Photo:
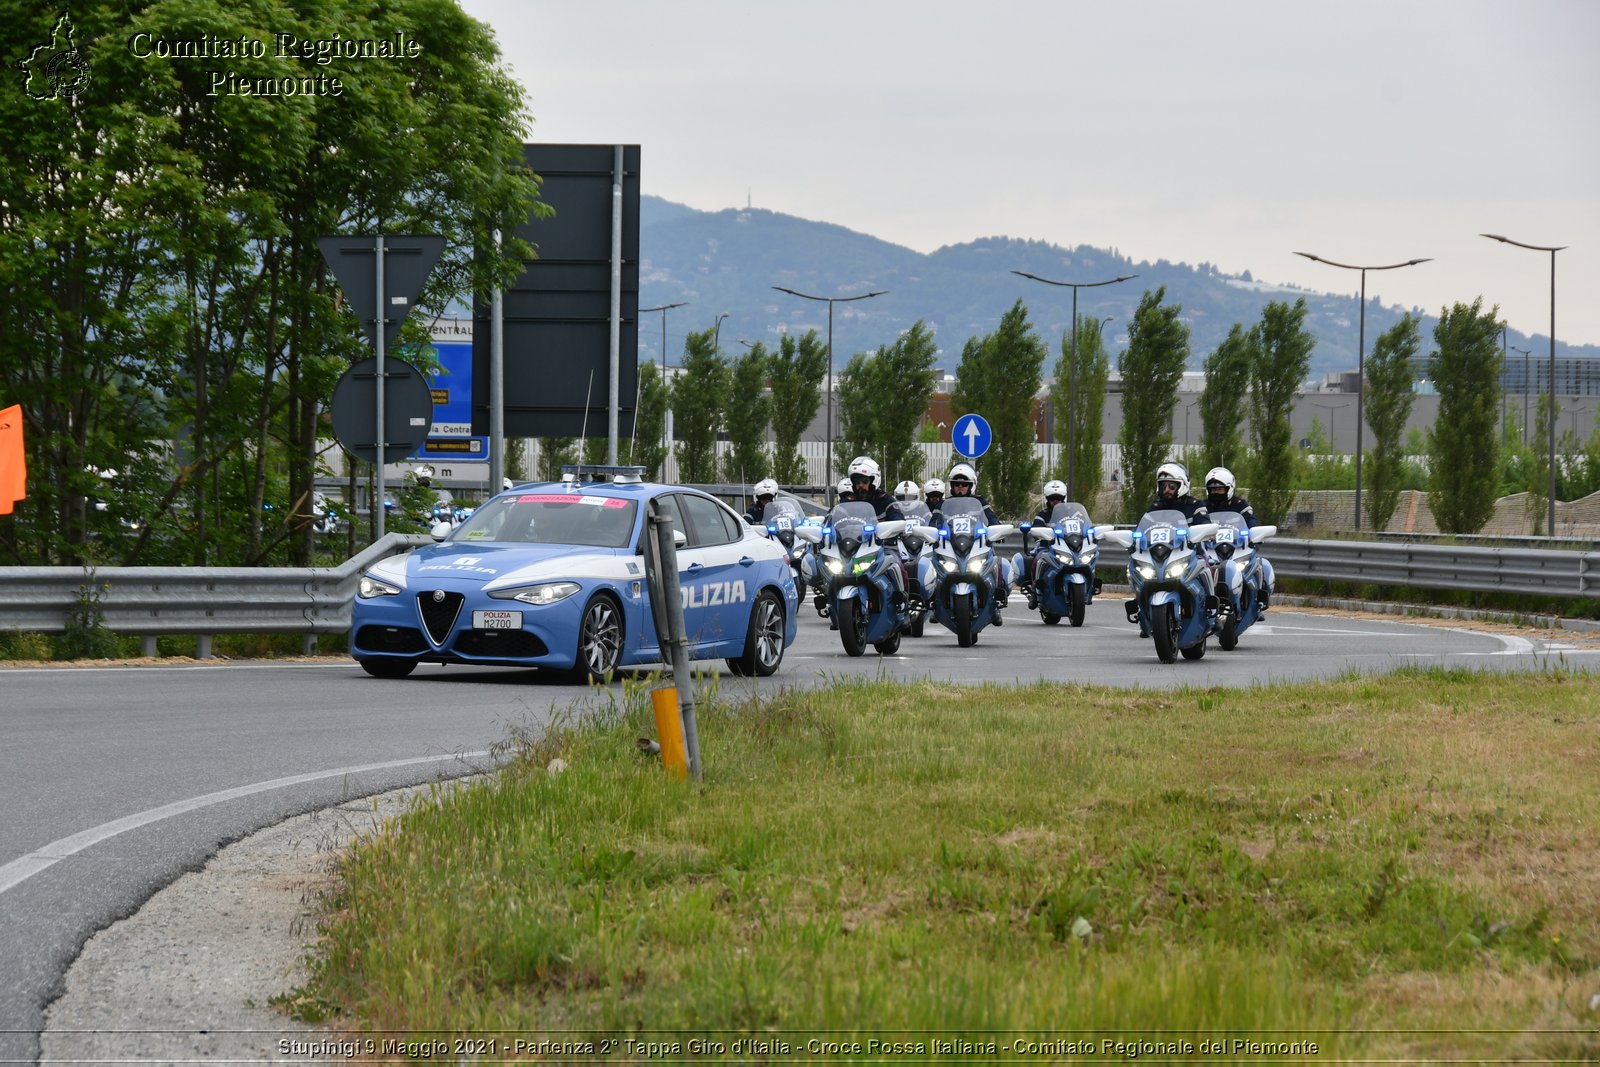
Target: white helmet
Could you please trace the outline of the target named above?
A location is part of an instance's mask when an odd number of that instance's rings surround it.
[[[847,472],[852,480],[857,476],[862,476],[875,484],[880,476],[880,469],[878,464],[867,456],[859,456],[852,460],[848,467]]]
[[[895,486],[894,493],[895,499],[900,502],[914,502],[920,499],[921,491],[916,482],[911,480],[905,480]]]
[[[965,463],[955,464],[949,473],[948,480],[952,483],[964,480],[975,492],[977,477],[973,467]]]
[[[1159,489],[1161,482],[1170,481],[1177,483],[1177,496],[1185,496],[1189,491],[1189,478],[1185,467],[1181,463],[1169,462],[1161,465],[1156,472],[1157,492],[1159,497]]]
[[[776,496],[778,489],[778,484],[773,478],[766,478],[756,483],[753,488],[752,495],[758,499],[763,496]]]
[[[1060,496],[1064,501],[1068,494],[1067,488],[1063,482],[1059,480],[1052,480],[1045,483],[1043,487],[1043,495],[1047,502],[1051,496]]]
[[[854,495],[854,490],[851,481],[847,476],[840,480],[836,488],[838,493],[842,495],[848,493]]]
[[[946,484],[943,480],[936,478],[931,478],[925,484],[923,488],[923,493],[924,497],[930,496],[936,494],[943,496],[947,496],[947,488]]]
[[[1224,488],[1225,494],[1230,498],[1235,494],[1236,484],[1235,478],[1231,471],[1224,467],[1218,466],[1208,471],[1205,477],[1205,483],[1209,495],[1211,483],[1220,482]]]

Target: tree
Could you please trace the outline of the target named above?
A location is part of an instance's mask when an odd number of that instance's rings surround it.
[[[1372,432],[1372,448],[1364,458],[1367,471],[1366,502],[1369,527],[1377,532],[1386,529],[1400,499],[1403,456],[1401,440],[1414,402],[1415,359],[1420,346],[1420,325],[1414,317],[1408,314],[1377,338],[1372,353],[1366,358],[1365,419]]]
[[[1177,402],[1177,392],[1189,355],[1189,328],[1180,320],[1181,305],[1164,305],[1165,286],[1144,292],[1129,328],[1129,344],[1117,361],[1123,381],[1123,420],[1119,441],[1122,451],[1122,517],[1131,520],[1143,512],[1145,501],[1154,495],[1156,470],[1166,458],[1171,445],[1170,419]]]
[[[1300,298],[1293,306],[1281,301],[1270,302],[1263,310],[1261,320],[1250,333],[1251,431],[1255,449],[1250,488],[1253,507],[1264,523],[1280,523],[1292,507],[1297,488],[1295,477],[1298,460],[1290,422],[1294,398],[1309,372],[1310,358],[1316,339],[1305,327],[1306,303]]]
[[[838,403],[840,415],[840,449],[835,452],[846,462],[855,455],[866,455],[879,462],[883,486],[890,489],[901,480],[919,480],[924,456],[915,441],[933,389],[937,348],[933,334],[920,319],[891,345],[881,346],[874,355],[856,354],[840,376]]]
[[[814,418],[822,402],[820,390],[827,372],[827,349],[815,330],[810,330],[797,341],[792,335],[784,334],[776,352],[769,353],[769,377],[771,384],[771,421],[774,437],[774,479],[785,485],[809,484],[811,479],[796,447],[802,434]]]
[[[676,434],[678,438],[677,453],[680,481],[697,485],[715,482],[718,476],[718,466],[715,448],[728,400],[730,381],[728,364],[716,346],[714,329],[690,333],[686,338],[682,371],[672,382],[671,395]]]
[[[1429,359],[1429,374],[1439,394],[1439,409],[1429,441],[1431,479],[1429,504],[1440,530],[1449,533],[1473,533],[1481,529],[1492,514],[1498,486],[1499,459],[1498,454],[1499,377],[1502,365],[1497,307],[1485,313],[1481,296],[1469,306],[1459,303],[1443,311],[1434,332],[1437,350]]]
[[[630,442],[629,462],[645,467],[645,480],[660,481],[663,477],[667,450],[664,442],[666,415],[669,404],[669,391],[654,363],[646,361],[638,366],[638,397],[634,426],[634,435]]]
[[[1029,322],[1025,303],[1020,298],[1002,317],[997,330],[980,339],[974,337],[965,344],[951,401],[953,414],[979,413],[987,419],[992,431],[991,445],[981,462],[981,489],[998,514],[1021,514],[1038,490],[1041,464],[1034,450],[1038,438],[1034,400],[1041,387],[1046,347]]]
[[[540,481],[559,481],[562,476],[562,467],[576,462],[578,458],[577,439],[570,437],[538,437],[538,453],[537,476]]]
[[[765,388],[769,356],[764,344],[757,342],[731,365],[731,390],[725,418],[728,437],[731,448],[725,467],[730,480],[752,483],[766,477],[770,466],[765,439],[770,418],[771,404]]]
[[[1551,423],[1551,400],[1549,392],[1541,392],[1536,402],[1531,442],[1527,449],[1528,461],[1526,468],[1528,477],[1525,488],[1528,493],[1528,508],[1533,520],[1532,533],[1536,536],[1550,532],[1544,530],[1549,500],[1550,456],[1548,443]]]
[[[1242,324],[1235,323],[1222,343],[1204,362],[1205,382],[1199,403],[1202,428],[1202,438],[1197,473],[1219,466],[1229,468],[1239,479],[1245,459],[1244,428],[1250,393],[1251,347],[1249,337]]]
[[[316,474],[319,415],[338,375],[367,349],[356,323],[337,301],[315,238],[328,233],[427,232],[445,235],[450,247],[418,302],[429,308],[512,279],[532,249],[519,239],[480,259],[491,229],[512,232],[534,210],[537,179],[522,167],[523,93],[502,66],[490,31],[451,4],[400,0],[373,8],[345,0],[193,0],[185,3],[75,8],[73,33],[92,74],[84,90],[69,99],[34,100],[17,91],[0,94],[0,244],[0,327],[9,347],[0,367],[0,393],[25,398],[30,465],[56,474],[37,480],[27,507],[0,534],[0,555],[20,563],[81,563],[91,555],[132,563],[310,563],[315,541],[309,502]],[[215,40],[260,40],[266,54],[228,65],[241,79],[341,79],[341,95],[243,96],[213,85],[207,64],[136,56],[128,43],[139,32],[155,40],[190,40],[197,25]],[[311,64],[270,47],[276,31],[305,40],[406,37],[419,44],[416,55]],[[51,41],[56,11],[0,0],[4,23],[19,44]],[[109,510],[144,519],[138,529],[96,532],[88,496],[107,489],[92,469],[122,472]],[[420,338],[414,322],[401,340]]]
[[[1072,347],[1070,334],[1063,334],[1060,358],[1055,367],[1055,385],[1052,398],[1058,440],[1066,440],[1069,426],[1076,426],[1076,454],[1073,461],[1074,481],[1068,481],[1069,499],[1092,502],[1104,479],[1102,445],[1105,395],[1109,378],[1110,361],[1103,342],[1100,319],[1093,316],[1080,316],[1078,330],[1076,389],[1072,389]],[[1052,476],[1067,481],[1069,468],[1067,452],[1074,442],[1066,441]]]

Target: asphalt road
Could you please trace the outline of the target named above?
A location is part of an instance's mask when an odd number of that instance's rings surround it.
[[[583,692],[528,672],[427,665],[400,682],[370,679],[351,661],[0,670],[0,970],[0,1062],[37,1060],[44,1007],[60,990],[64,973],[89,935],[128,914],[184,871],[199,869],[222,845],[294,815],[407,785],[466,774],[490,765],[489,749],[515,725],[538,729]],[[1562,661],[1593,665],[1595,652],[1551,639],[1456,630],[1443,625],[1275,611],[1229,654],[1213,648],[1202,661],[1161,665],[1113,600],[1096,601],[1083,628],[1046,627],[1014,598],[1004,627],[987,629],[973,648],[960,649],[951,633],[931,624],[923,639],[904,639],[898,656],[848,658],[828,625],[805,606],[798,637],[775,678],[755,683],[723,673],[724,691],[824,682],[845,674],[979,683],[1047,680],[1135,687],[1238,685],[1383,670],[1410,663],[1513,670]]]

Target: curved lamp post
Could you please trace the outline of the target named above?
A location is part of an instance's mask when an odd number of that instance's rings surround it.
[[[1548,515],[1547,536],[1555,537],[1556,469],[1555,444],[1555,425],[1557,412],[1555,396],[1555,253],[1568,246],[1540,246],[1516,241],[1501,235],[1481,234],[1481,236],[1521,248],[1550,253],[1550,302],[1549,387],[1550,409],[1548,447],[1549,460]]]
[[[1033,280],[1060,287],[1072,288],[1072,320],[1073,324],[1069,373],[1068,452],[1067,487],[1069,500],[1076,500],[1075,468],[1076,454],[1077,419],[1076,404],[1077,341],[1079,327],[1077,311],[1078,293],[1079,288],[1098,287],[1118,283],[1136,278],[1136,274],[1090,283],[1075,283],[1048,279],[1027,272],[1012,270],[1011,273]]]
[[[671,309],[688,305],[688,302],[676,302],[649,308],[640,309],[640,314],[657,312],[661,312],[662,334],[661,360],[662,386],[667,387],[666,366],[667,337],[666,312]],[[662,445],[669,457],[672,449],[671,407],[669,402],[664,422]],[[665,461],[663,461],[662,477],[665,481]]]
[[[1361,271],[1361,286],[1359,324],[1355,467],[1355,506],[1354,529],[1360,531],[1362,523],[1361,496],[1362,492],[1362,463],[1364,443],[1364,327],[1366,296],[1366,272],[1370,270],[1389,270],[1412,266],[1431,261],[1431,257],[1415,259],[1400,263],[1385,265],[1350,265],[1329,260],[1311,253],[1297,252],[1296,254],[1313,261],[1340,268]]]
[[[834,469],[832,465],[834,433],[833,418],[833,387],[834,383],[833,368],[834,359],[833,346],[833,303],[857,301],[884,295],[889,291],[874,291],[850,297],[833,297],[813,295],[780,286],[771,286],[774,290],[805,299],[828,303],[828,372],[826,378],[827,400],[827,453],[824,483],[826,494],[832,487]]]

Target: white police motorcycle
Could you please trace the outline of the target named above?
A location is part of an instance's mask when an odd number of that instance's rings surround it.
[[[1215,630],[1221,650],[1230,651],[1236,647],[1240,636],[1262,616],[1261,593],[1267,579],[1256,546],[1279,532],[1276,526],[1264,525],[1251,528],[1242,514],[1235,512],[1217,512],[1208,516],[1218,529],[1206,546],[1214,558],[1218,606]]]

